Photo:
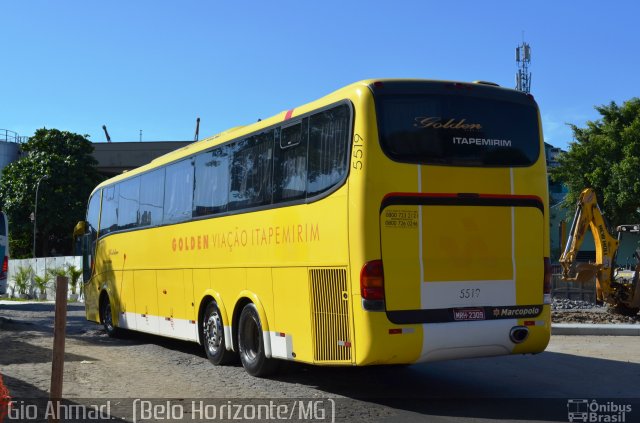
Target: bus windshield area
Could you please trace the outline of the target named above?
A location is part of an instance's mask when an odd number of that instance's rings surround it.
[[[386,154],[393,160],[410,163],[461,166],[485,166],[502,167],[529,166],[537,162],[540,152],[537,108],[532,100],[529,104],[520,101],[514,101],[456,94],[443,94],[415,95],[405,94],[395,95],[379,95],[376,100],[381,145]]]

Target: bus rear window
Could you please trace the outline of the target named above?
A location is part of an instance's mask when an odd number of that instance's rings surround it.
[[[423,95],[378,95],[376,102],[382,148],[389,157],[396,161],[412,163],[461,166],[491,166],[496,167],[529,166],[536,162],[540,152],[537,108],[533,102],[527,104],[483,97],[445,94]]]

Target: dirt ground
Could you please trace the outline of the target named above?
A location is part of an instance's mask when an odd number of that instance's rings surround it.
[[[391,399],[405,399],[417,396],[436,398],[443,396],[477,396],[479,392],[501,396],[524,395],[539,395],[529,389],[521,391],[512,375],[531,368],[531,378],[547,377],[559,371],[572,372],[560,377],[556,390],[568,396],[580,385],[571,379],[581,378],[585,371],[578,367],[611,366],[611,374],[637,372],[638,364],[627,364],[629,370],[616,363],[639,363],[640,359],[629,361],[628,352],[639,348],[637,337],[610,337],[605,341],[596,337],[553,337],[547,353],[536,356],[515,356],[492,359],[465,360],[412,366],[353,368],[328,368],[285,363],[281,373],[270,379],[261,379],[248,376],[240,365],[215,367],[209,363],[198,345],[149,335],[131,333],[120,339],[109,338],[100,326],[85,320],[83,304],[70,304],[68,314],[63,397],[68,398],[238,398],[279,399],[304,398],[349,400],[349,406],[341,408],[336,421],[395,421],[400,413],[415,413],[419,417],[432,412],[415,403],[389,406]],[[13,398],[47,398],[50,383],[53,318],[53,304],[0,304],[0,372]],[[603,311],[592,312],[580,310],[554,312],[554,319],[558,316],[566,321],[574,321],[584,314],[592,320],[609,319]],[[453,417],[463,417],[454,410],[440,422]],[[486,382],[486,368],[491,368],[491,382]],[[571,354],[584,356],[576,363]],[[484,380],[481,392],[475,382]],[[605,382],[592,389],[606,389]],[[620,352],[619,356],[612,356],[612,352]]]
[[[105,396],[128,397],[143,395],[149,397],[178,396],[201,396],[205,392],[213,392],[220,397],[237,397],[249,394],[256,397],[318,396],[319,391],[288,382],[295,380],[300,373],[317,372],[317,368],[297,365],[285,369],[283,382],[247,377],[241,366],[218,367],[214,377],[204,376],[210,373],[212,368],[198,345],[137,333],[127,333],[120,339],[109,338],[100,325],[85,321],[83,304],[70,304],[68,308],[64,393],[67,397],[101,397]],[[4,305],[0,307],[0,368],[14,397],[35,397],[46,396],[49,386],[53,320],[53,304],[37,303],[29,305]],[[586,310],[554,310],[552,316],[553,322],[602,323],[640,323],[640,316],[628,317],[613,313],[604,306]],[[224,390],[220,390],[220,380],[224,380]],[[156,345],[160,338],[163,348]],[[127,382],[106,383],[111,380]]]

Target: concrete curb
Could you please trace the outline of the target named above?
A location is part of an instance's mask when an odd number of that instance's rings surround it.
[[[615,336],[640,336],[640,324],[568,324],[552,324],[552,335],[592,335]]]

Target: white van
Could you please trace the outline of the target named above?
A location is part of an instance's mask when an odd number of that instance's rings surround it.
[[[0,270],[0,295],[4,295],[7,290],[7,284],[8,262],[9,257],[8,220],[4,212],[0,212],[0,260],[2,260],[2,266]]]

